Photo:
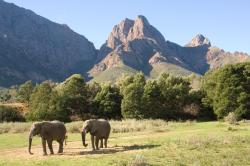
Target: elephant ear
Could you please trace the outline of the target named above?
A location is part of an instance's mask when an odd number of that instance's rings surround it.
[[[94,120],[95,121],[91,121],[91,127],[90,132],[92,135],[96,133],[97,129],[96,121]]]

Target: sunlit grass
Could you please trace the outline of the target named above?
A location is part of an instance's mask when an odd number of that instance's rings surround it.
[[[0,155],[0,165],[60,165],[93,165],[97,166],[106,165],[131,165],[135,164],[142,165],[250,165],[250,122],[240,122],[239,125],[232,125],[222,122],[167,122],[159,120],[142,120],[144,121],[129,120],[125,121],[111,121],[112,131],[108,145],[112,153],[97,153],[72,156],[63,155],[61,156],[50,156],[38,159],[36,156],[29,158],[29,160],[22,160],[22,158],[18,158],[10,160]],[[0,151],[10,148],[26,147],[23,153],[27,153],[26,149],[27,143],[27,132],[25,133],[16,133],[0,134]],[[76,128],[82,128],[82,122],[75,122],[66,125],[68,129],[72,126],[74,133],[68,133],[69,136],[67,148],[70,148],[71,143],[76,143],[75,147],[79,147],[79,151],[84,148],[81,144],[81,137]],[[36,137],[33,143],[40,146],[40,138]],[[90,144],[89,134],[86,140]],[[116,150],[120,148],[121,150]]]

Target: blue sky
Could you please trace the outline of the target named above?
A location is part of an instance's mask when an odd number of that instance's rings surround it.
[[[127,17],[133,19],[138,15],[142,15],[146,16],[150,23],[154,26],[164,35],[165,39],[183,45],[190,41],[196,34],[201,33],[210,39],[212,45],[217,46],[231,52],[240,51],[250,53],[250,0],[210,0],[205,1],[201,0],[130,0],[123,1],[111,0],[41,0],[5,0],[8,2],[12,2],[22,7],[32,10],[38,14],[58,23],[65,23],[78,33],[83,35],[95,44],[98,49],[106,40],[114,25],[118,24],[123,19]]]

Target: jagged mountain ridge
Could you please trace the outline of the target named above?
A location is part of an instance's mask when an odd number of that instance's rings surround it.
[[[144,16],[139,16],[134,20],[132,20],[127,18],[120,22],[119,24],[115,25],[106,42],[101,48],[98,57],[97,64],[90,70],[89,74],[94,77],[99,77],[105,71],[106,74],[109,69],[112,73],[115,68],[123,66],[128,66],[134,69],[142,71],[150,77],[152,73],[157,73],[158,77],[163,72],[169,72],[173,74],[183,75],[187,75],[193,72],[201,75],[205,73],[207,70],[220,67],[226,64],[237,63],[246,61],[250,61],[250,58],[247,54],[238,52],[234,53],[230,53],[213,46],[209,40],[201,34],[196,35],[190,42],[183,47],[175,43],[165,40],[164,36],[154,27],[152,26]]]
[[[196,36],[184,47],[165,39],[163,35],[154,27],[150,24],[146,17],[140,15],[135,20],[125,19],[114,27],[107,40],[99,50],[89,41],[85,37],[74,32],[66,25],[58,24],[40,16],[31,11],[0,0],[0,86],[9,86],[22,83],[27,80],[31,80],[38,82],[49,79],[56,81],[61,81],[75,73],[82,73],[88,81],[93,78],[99,82],[113,80],[121,76],[122,73],[133,74],[138,71],[142,71],[149,77],[156,78],[163,72],[180,75],[188,75],[192,73],[203,74],[209,69],[219,67],[229,63],[235,63],[249,61],[249,55],[242,53],[230,53],[213,46],[207,38],[200,34]]]
[[[63,80],[74,73],[79,73],[83,74],[91,68],[97,56],[97,52],[93,44],[84,37],[74,32],[66,25],[57,24],[42,17],[29,10],[17,6],[0,0],[0,76],[0,86],[8,86],[21,83],[27,80],[32,80],[35,82],[39,82],[48,79],[59,81]]]

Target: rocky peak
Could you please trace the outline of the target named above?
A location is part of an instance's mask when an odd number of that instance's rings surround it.
[[[205,37],[201,34],[199,34],[195,36],[187,45],[189,47],[195,47],[203,45],[206,45],[210,47],[211,45],[211,44],[208,38]]]
[[[130,29],[133,25],[134,23],[134,21],[127,18],[126,19],[122,21],[117,25],[115,25],[112,31],[109,36],[107,43],[108,47],[112,48],[113,49],[114,49],[119,45],[122,43],[125,43],[127,41],[127,37]]]
[[[156,43],[156,44],[161,45],[165,42],[165,40],[161,33],[149,23],[145,16],[140,15],[134,20],[126,19],[121,22],[113,28],[112,32],[111,32],[107,41],[107,46],[113,49],[122,44],[125,44],[136,39],[147,39],[151,40]]]

